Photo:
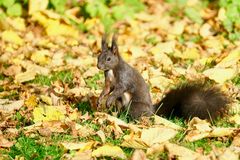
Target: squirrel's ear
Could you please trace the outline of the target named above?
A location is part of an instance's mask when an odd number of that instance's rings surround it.
[[[112,44],[111,49],[113,54],[116,55],[118,54],[118,50],[117,41],[117,36],[115,33],[112,38]]]
[[[108,49],[107,39],[107,35],[105,33],[102,37],[102,40],[101,45],[103,46],[101,46],[103,51]]]

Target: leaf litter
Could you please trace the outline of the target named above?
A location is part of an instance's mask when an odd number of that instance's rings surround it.
[[[30,19],[7,17],[6,27],[1,27],[0,84],[0,129],[0,149],[8,148],[16,144],[16,136],[22,132],[25,136],[33,136],[50,137],[55,134],[64,134],[85,139],[81,141],[77,140],[68,142],[63,139],[59,142],[66,152],[63,157],[70,159],[92,159],[98,157],[108,157],[124,159],[147,159],[163,153],[167,153],[167,159],[174,159],[222,159],[238,159],[240,155],[239,145],[239,111],[229,118],[227,123],[231,123],[233,127],[217,127],[206,121],[194,118],[185,126],[181,126],[164,118],[156,116],[145,121],[143,119],[135,123],[124,120],[104,112],[96,112],[96,102],[104,82],[103,77],[96,67],[97,54],[100,50],[101,38],[104,28],[99,18],[93,18],[85,20],[75,14],[74,8],[62,15],[47,9],[48,1],[38,1],[30,0],[29,9]],[[169,87],[180,82],[181,74],[190,79],[201,77],[208,78],[219,84],[227,86],[230,95],[235,93],[230,90],[235,86],[231,81],[233,77],[239,76],[240,58],[239,41],[232,42],[217,32],[217,28],[226,17],[224,8],[210,12],[203,9],[200,16],[194,22],[190,15],[196,12],[191,9],[187,10],[188,17],[176,18],[170,14],[166,14],[171,5],[165,2],[157,2],[153,0],[146,3],[148,10],[137,14],[135,18],[129,18],[120,23],[116,23],[114,27],[119,31],[119,48],[125,60],[139,70],[150,87],[152,97],[154,102],[158,101]],[[219,141],[226,139],[233,139],[230,146],[220,148],[212,145],[212,151],[208,154],[203,154],[185,147],[171,140],[184,130],[183,141],[195,142],[205,138],[209,139],[217,137]],[[88,31],[84,32],[79,31],[65,16],[69,16],[74,21],[84,23]],[[94,115],[87,108],[84,113],[84,102],[90,102]],[[124,152],[125,148],[131,148],[135,151],[129,155]],[[71,72],[73,76],[61,75],[62,70]],[[38,78],[43,84],[36,83]],[[202,19],[206,18],[206,22],[202,24]],[[216,12],[218,13],[217,18],[213,16]],[[188,1],[189,5],[195,5]],[[25,120],[24,123],[17,122]],[[77,103],[81,103],[80,108]]]

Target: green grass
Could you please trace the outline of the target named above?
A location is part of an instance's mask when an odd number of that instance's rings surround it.
[[[85,114],[87,112],[91,114],[93,114],[93,112],[91,106],[89,102],[80,102],[76,104],[76,107],[79,108],[77,109],[83,113],[81,114]]]
[[[35,139],[23,136],[19,138],[18,137],[16,144],[10,148],[9,157],[13,159],[17,157],[16,156],[20,157],[24,157],[27,160],[36,160],[47,159],[51,159],[55,160],[60,159],[63,154],[64,153],[62,148],[58,147],[59,146],[42,144],[37,143]]]
[[[234,77],[232,81],[236,86],[240,86],[240,76],[235,76],[237,77]]]
[[[30,81],[30,83],[35,83],[37,84],[50,86],[52,82],[57,81],[55,80],[60,80],[65,83],[71,83],[73,79],[73,75],[71,71],[67,70],[65,71],[61,71],[52,73],[50,76],[39,75],[38,74],[34,80]]]
[[[99,89],[98,81],[103,79],[104,77],[103,73],[101,72],[97,74],[96,73],[93,77],[87,78],[86,77],[85,81],[88,87],[92,88],[90,89],[96,89],[94,90]]]
[[[5,76],[1,73],[0,74],[0,80],[4,80]]]

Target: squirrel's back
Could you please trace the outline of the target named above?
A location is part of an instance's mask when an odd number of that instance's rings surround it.
[[[166,95],[155,107],[158,115],[163,115],[168,117],[170,116],[174,116],[183,117],[184,119],[188,119],[192,117],[198,117],[202,119],[214,119],[219,116],[222,116],[225,111],[226,111],[227,105],[229,101],[226,95],[219,90],[221,89],[214,87],[205,87],[204,85],[198,84],[194,84],[190,85],[184,85],[175,89],[172,90],[168,93]]]

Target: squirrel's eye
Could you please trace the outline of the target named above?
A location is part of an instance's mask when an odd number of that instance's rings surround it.
[[[108,56],[107,61],[110,61],[112,59],[109,57]]]

